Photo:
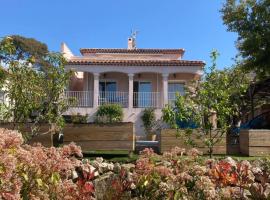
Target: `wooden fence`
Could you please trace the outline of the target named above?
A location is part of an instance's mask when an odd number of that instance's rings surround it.
[[[83,152],[86,152],[100,150],[118,150],[133,151],[135,148],[135,135],[133,125],[133,123],[119,123],[110,125],[86,124],[67,124],[63,130],[64,136],[64,145],[74,141],[77,145],[81,146]],[[29,142],[29,144],[37,143],[41,143],[44,147],[51,147],[51,138],[50,134],[43,134],[33,137]],[[26,124],[20,128],[20,132],[31,132],[30,124]],[[45,124],[40,127],[40,133],[47,132],[49,129],[49,125]],[[0,124],[1,128],[13,129],[13,125],[9,123]]]
[[[31,144],[39,142],[40,143],[44,146],[46,147],[50,147],[51,145],[51,135],[49,134],[41,134],[32,138],[28,141],[28,144]],[[19,128],[19,132],[26,133],[31,133],[31,123],[26,123],[22,124],[22,123],[19,124],[20,123],[16,124],[16,128],[20,127]],[[2,128],[11,129],[9,130],[13,130],[15,129],[14,124],[10,123],[1,123],[0,126]],[[49,125],[47,124],[42,124],[41,126],[40,124],[40,128],[39,132],[42,133],[48,132],[49,128]]]
[[[98,150],[122,150],[133,151],[135,148],[135,135],[133,125],[133,123],[117,123],[119,124],[109,125],[87,124],[71,124],[67,126],[64,130],[64,143],[66,144],[72,142],[74,142],[82,148],[83,152],[93,151]]]
[[[181,147],[179,148],[184,148],[188,149],[193,148],[189,145],[187,145],[181,137],[177,137],[177,133],[176,130],[172,129],[165,129],[161,131],[160,142],[160,151],[162,152],[169,151],[176,146]],[[216,154],[226,154],[227,150],[226,139],[226,135],[222,136],[220,142],[215,145],[213,149],[213,153]],[[199,139],[197,130],[193,130],[192,137],[192,138],[197,146],[195,147],[199,150],[206,154],[208,153],[208,149],[204,143],[203,144],[203,139]]]
[[[262,130],[252,129],[248,129],[246,130],[241,130],[240,133],[240,150],[243,155],[254,156],[261,156],[270,155],[270,130]]]

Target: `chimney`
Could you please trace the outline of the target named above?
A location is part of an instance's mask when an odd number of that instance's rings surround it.
[[[128,49],[136,49],[136,43],[135,38],[131,37],[129,37],[128,40]]]
[[[61,50],[60,51],[66,59],[70,59],[73,55],[74,56],[72,52],[66,44],[67,43],[62,42],[61,45]]]

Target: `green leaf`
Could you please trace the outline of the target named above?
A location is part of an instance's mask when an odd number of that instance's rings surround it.
[[[42,187],[43,186],[43,182],[42,179],[38,178],[37,177],[36,181],[39,187]]]
[[[55,172],[53,172],[51,176],[51,182],[56,185],[57,184],[58,184],[60,180],[60,176],[59,173]]]
[[[22,177],[23,177],[25,181],[28,181],[29,179],[28,175],[24,173],[22,173]]]

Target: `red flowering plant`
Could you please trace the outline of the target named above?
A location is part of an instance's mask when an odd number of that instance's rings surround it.
[[[155,164],[155,157],[158,157],[158,155],[154,153],[154,151],[150,148],[145,148],[144,150],[140,152],[140,154],[139,158],[136,162],[136,172],[139,174],[147,174],[152,172],[150,171],[154,168]]]
[[[132,178],[134,182],[132,193],[133,197],[139,197],[145,199],[161,199],[166,197],[171,192],[172,188],[172,180],[174,176],[172,168],[164,165],[163,166],[162,157],[154,153],[152,149],[145,149],[144,151],[140,152],[140,156],[136,162],[135,169]]]
[[[229,158],[229,159],[226,160],[222,160],[215,164],[209,171],[209,175],[212,179],[219,187],[228,186],[233,186],[246,187],[251,183],[254,181],[254,176],[251,171],[251,166],[249,162],[247,161],[243,161],[238,163],[233,160]]]
[[[125,198],[125,197],[130,196],[130,192],[134,186],[131,176],[130,172],[123,168],[121,168],[120,173],[115,176],[112,179],[111,183],[111,187],[107,193],[106,197],[107,199],[111,199],[113,200]]]
[[[235,166],[230,163],[223,160],[221,160],[221,161],[214,165],[209,171],[209,175],[214,182],[219,186],[221,187],[231,185],[235,185],[237,184],[238,174],[237,176],[236,166]]]

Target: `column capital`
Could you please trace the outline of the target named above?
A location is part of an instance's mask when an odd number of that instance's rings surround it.
[[[163,73],[162,75],[163,79],[167,79],[169,76],[169,74],[167,73]]]
[[[134,74],[130,73],[129,72],[128,76],[131,81],[134,77]]]
[[[99,78],[99,75],[101,74],[97,73],[93,73],[94,77],[95,78]]]

